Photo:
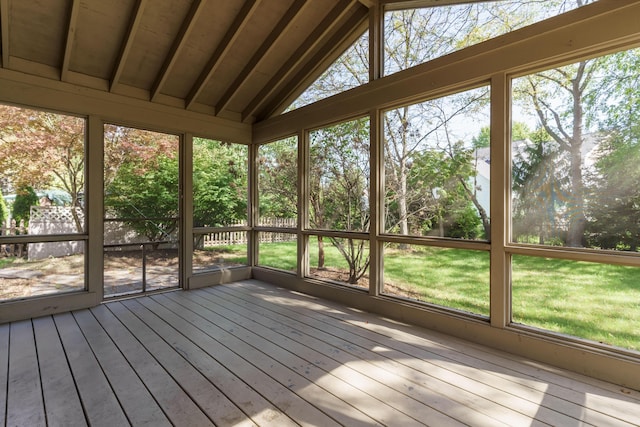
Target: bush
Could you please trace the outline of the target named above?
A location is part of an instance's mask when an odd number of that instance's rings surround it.
[[[18,224],[22,219],[27,226],[30,218],[30,212],[31,206],[35,206],[39,204],[39,200],[33,188],[29,187],[25,187],[18,191],[12,209],[12,216]]]
[[[453,238],[474,239],[478,237],[481,224],[481,220],[476,210],[473,206],[470,205],[454,213],[453,221],[448,230],[448,236]]]
[[[4,198],[0,192],[0,228],[3,228],[5,224],[9,214]]]

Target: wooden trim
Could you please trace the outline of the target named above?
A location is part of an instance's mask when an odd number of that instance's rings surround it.
[[[77,26],[77,19],[79,14],[80,4],[80,0],[73,0],[71,11],[69,18],[68,28],[66,41],[63,61],[61,66],[60,79],[64,81],[68,80],[68,76],[69,66],[73,50],[74,40],[76,30]]]
[[[491,323],[493,327],[503,328],[511,322],[511,304],[510,257],[505,253],[504,249],[509,231],[508,227],[507,214],[510,204],[511,191],[510,144],[510,86],[505,73],[500,73],[493,77],[491,83],[491,130],[490,157],[491,161],[490,182],[491,251],[490,258],[490,299]]]
[[[581,261],[629,266],[640,267],[640,257],[637,253],[621,251],[610,251],[585,249],[581,248],[559,247],[536,247],[532,245],[526,245],[506,244],[504,251],[511,255],[520,255]]]
[[[385,195],[384,186],[384,173],[383,134],[383,122],[381,114],[379,110],[373,110],[369,116],[370,124],[370,178],[369,207],[370,211],[369,230],[369,254],[370,258],[369,273],[369,293],[373,296],[379,295],[382,290],[384,281],[383,266],[384,259],[383,254],[382,243],[378,241],[378,237],[384,229],[384,199]]]
[[[34,76],[6,69],[0,69],[0,102],[11,103],[80,115],[97,115],[107,122],[126,123],[132,127],[149,128],[168,133],[179,134],[187,130],[204,137],[245,144],[251,143],[251,126],[205,114],[165,105],[161,105],[140,99],[133,99],[126,96],[85,87],[79,87],[69,83]]]
[[[98,296],[93,292],[82,291],[71,293],[63,293],[32,298],[27,300],[21,300],[9,301],[0,303],[0,323],[39,317],[59,313],[91,307],[97,305]]]
[[[182,288],[188,289],[190,281],[189,281],[193,274],[193,237],[194,233],[193,220],[193,134],[187,132],[181,139],[180,166],[180,219],[180,241],[183,243],[178,246],[183,250],[179,253],[180,269],[180,284]]]
[[[384,68],[384,11],[381,5],[374,3],[369,9],[369,81],[373,81],[382,77]]]
[[[138,0],[133,10],[133,17],[130,22],[128,30],[121,48],[121,50],[112,75],[110,86],[111,92],[118,85],[132,47],[135,40],[135,36],[142,20],[142,17],[148,0]]]
[[[86,223],[89,239],[86,245],[85,285],[88,290],[95,295],[96,300],[93,305],[100,303],[105,295],[103,286],[104,278],[104,224],[103,220],[104,212],[104,172],[103,168],[104,152],[104,123],[97,117],[92,115],[88,118],[86,131],[87,139],[85,143],[85,161],[87,166],[85,170],[86,178]]]
[[[255,145],[249,145],[249,151],[248,171],[249,187],[247,210],[247,224],[251,230],[247,232],[248,243],[247,248],[248,265],[252,266],[257,265],[259,253],[259,241],[258,234],[259,232],[256,228],[259,218],[259,194],[258,187],[259,181],[258,156],[259,146]]]
[[[487,41],[377,80],[294,111],[254,124],[254,144],[295,132],[297,128],[312,128],[359,114],[365,114],[373,108],[385,109],[446,95],[463,89],[481,85],[497,73],[521,74],[545,67],[563,64],[588,56],[603,54],[640,44],[640,36],[636,17],[640,15],[640,3],[629,0],[603,0]]]
[[[400,244],[413,244],[426,245],[445,248],[463,249],[474,250],[489,251],[492,245],[488,242],[482,241],[476,241],[452,238],[445,238],[421,236],[410,236],[386,234],[382,234],[378,236],[378,240]]]
[[[16,235],[6,235],[0,236],[0,242],[3,244],[19,244],[51,242],[76,241],[84,241],[88,239],[88,233],[83,233],[81,234],[38,234]]]
[[[185,18],[169,52],[166,57],[163,65],[156,78],[151,90],[151,94],[150,98],[152,102],[155,102],[162,89],[173,69],[181,52],[182,52],[191,33],[194,29],[199,16],[204,9],[203,7],[207,0],[194,0]]]
[[[242,121],[246,122],[257,113],[273,94],[278,93],[280,89],[288,80],[293,73],[305,60],[328,34],[333,30],[338,23],[348,12],[356,0],[349,0],[348,4],[338,3],[327,15],[324,19],[274,75],[260,92],[254,98],[249,104],[242,114]]]
[[[243,5],[241,9],[223,38],[220,42],[218,47],[199,76],[196,82],[190,91],[186,99],[185,108],[188,109],[192,108],[197,98],[202,92],[216,70],[220,65],[223,59],[230,51],[235,40],[239,37],[242,30],[248,24],[249,19],[256,10],[259,2],[256,0],[247,0]]]
[[[301,231],[303,235],[312,236],[318,236],[340,238],[350,239],[365,240],[369,240],[370,236],[370,232],[343,231],[335,230],[329,230],[309,229]]]
[[[193,227],[193,234],[206,234],[218,232],[223,232],[246,231],[250,231],[253,229],[258,229],[258,227],[253,227],[248,226],[237,226],[215,227]]]
[[[294,24],[296,16],[304,10],[304,8],[311,3],[306,0],[295,0],[273,29],[270,34],[266,37],[261,45],[249,61],[231,84],[217,102],[215,108],[216,113],[226,110],[231,102],[246,82],[250,75],[256,71],[258,66],[263,59],[275,48],[278,41],[285,36],[285,30]]]
[[[0,0],[0,16],[1,38],[2,60],[2,68],[10,68],[10,52],[9,45],[10,47],[9,33],[9,0]]]
[[[251,278],[252,274],[252,270],[250,266],[243,267],[223,268],[219,270],[194,274],[189,278],[188,285],[188,289],[192,290],[204,287],[223,284]]]
[[[298,190],[297,193],[297,209],[298,213],[297,222],[297,269],[296,273],[299,278],[303,278],[308,275],[310,262],[309,237],[302,232],[309,226],[310,217],[309,198],[310,191],[309,174],[309,160],[310,144],[309,133],[305,130],[300,130],[297,135],[298,172],[297,181]]]

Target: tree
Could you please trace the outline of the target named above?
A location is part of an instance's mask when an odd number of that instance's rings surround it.
[[[620,134],[615,134],[600,147],[601,155],[596,164],[597,173],[593,183],[588,212],[591,219],[587,228],[590,243],[594,246],[606,249],[617,249],[637,251],[640,246],[640,178],[640,133],[632,139],[626,139]]]
[[[637,251],[640,243],[640,167],[640,87],[640,49],[633,49],[604,57],[602,64],[606,71],[599,77],[599,82],[605,95],[600,101],[600,111],[599,122],[601,142],[596,151],[595,171],[588,182],[587,214],[590,221],[587,227],[588,242],[594,246],[606,249],[616,249]]]
[[[549,243],[550,237],[557,242],[563,242],[565,238],[560,231],[561,220],[558,213],[564,209],[564,202],[570,189],[570,181],[568,176],[565,172],[566,166],[566,157],[562,155],[544,129],[540,129],[530,134],[525,138],[512,142],[512,190],[514,195],[512,205],[513,233],[514,239],[525,238],[537,234],[539,244]]]
[[[297,185],[298,181],[297,138],[293,137],[262,145],[258,148],[258,174],[259,212],[261,221],[266,218],[297,218]]]
[[[309,198],[310,202],[310,223],[313,228],[352,231],[368,231],[370,214],[369,207],[369,126],[368,118],[362,118],[318,130],[311,133]],[[355,284],[367,272],[370,260],[365,240],[345,239],[330,237],[331,244],[342,254],[349,266],[349,274],[348,283]],[[319,251],[318,268],[324,268],[324,256],[323,239],[318,237]]]
[[[120,219],[138,233],[145,236],[150,241],[156,242],[164,239],[176,229],[179,210],[178,195],[179,166],[177,153],[179,140],[178,136],[113,125],[104,125],[104,199],[105,215],[111,218]]]
[[[58,189],[68,193],[71,199],[70,206],[74,208],[81,206],[81,200],[84,189],[84,134],[84,119],[76,117],[4,105],[0,105],[0,168],[5,176],[11,176],[9,186],[15,190],[29,187],[39,189]],[[71,209],[78,232],[84,227],[75,209]]]
[[[240,145],[199,138],[195,138],[193,150],[193,220],[194,226],[223,226],[238,221],[246,221],[247,216],[248,178],[247,160],[248,158],[247,147]]]
[[[385,145],[386,228],[402,234],[415,233],[425,228],[418,222],[427,220],[426,226],[433,224],[425,215],[437,208],[440,219],[451,215],[452,211],[444,212],[443,207],[453,208],[450,197],[459,197],[456,207],[473,203],[482,222],[485,235],[489,237],[489,216],[477,197],[480,186],[475,179],[476,175],[473,141],[466,143],[458,135],[465,132],[468,126],[461,126],[461,121],[471,122],[483,118],[488,101],[488,93],[486,87],[388,111],[385,115]],[[439,198],[434,195],[437,189],[449,193],[449,198]],[[452,186],[460,191],[450,191]]]
[[[12,207],[12,218],[18,223],[23,220],[26,227],[29,223],[31,207],[39,204],[39,199],[32,187],[21,187],[17,192],[15,200]]]
[[[178,198],[178,164],[177,157],[170,157],[165,155],[154,159],[155,168],[144,167],[138,162],[128,162],[121,165],[105,192],[105,206],[115,217],[120,219],[139,234],[144,235],[150,242],[157,242],[167,239],[169,235],[176,230],[179,211]]]
[[[9,215],[9,212],[7,208],[5,200],[1,192],[0,193],[0,229],[4,228],[5,225]]]

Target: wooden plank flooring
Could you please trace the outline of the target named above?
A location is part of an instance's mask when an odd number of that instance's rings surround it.
[[[368,426],[373,425],[404,426],[432,425],[511,426],[547,425],[556,426],[640,426],[640,393],[415,327],[391,321],[257,281],[251,280],[187,292],[178,291],[107,303],[91,309],[0,325],[0,426],[74,426],[78,425],[223,426]]]

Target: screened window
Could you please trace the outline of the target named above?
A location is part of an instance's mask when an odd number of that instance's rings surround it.
[[[258,149],[258,186],[259,214],[258,225],[287,228],[295,228],[297,224],[298,196],[297,192],[298,176],[298,144],[297,137],[291,137],[262,145]]]
[[[4,105],[0,106],[0,300],[20,299],[43,295],[84,290],[85,212],[84,202],[85,186],[85,119],[62,114]]]
[[[385,232],[393,234],[471,239],[488,239],[490,230],[489,206],[490,164],[489,141],[489,87],[483,87],[416,104],[409,105],[387,111],[384,115],[385,214]]]
[[[478,43],[576,8],[591,1],[563,0],[542,1],[536,0],[502,0],[449,5],[435,5],[431,7],[411,9],[386,11],[384,21],[384,75],[389,75]]]
[[[247,226],[248,174],[248,146],[201,138],[193,138],[193,145],[193,237],[194,241],[192,260],[192,268],[195,273],[247,265],[247,230],[242,228]]]

